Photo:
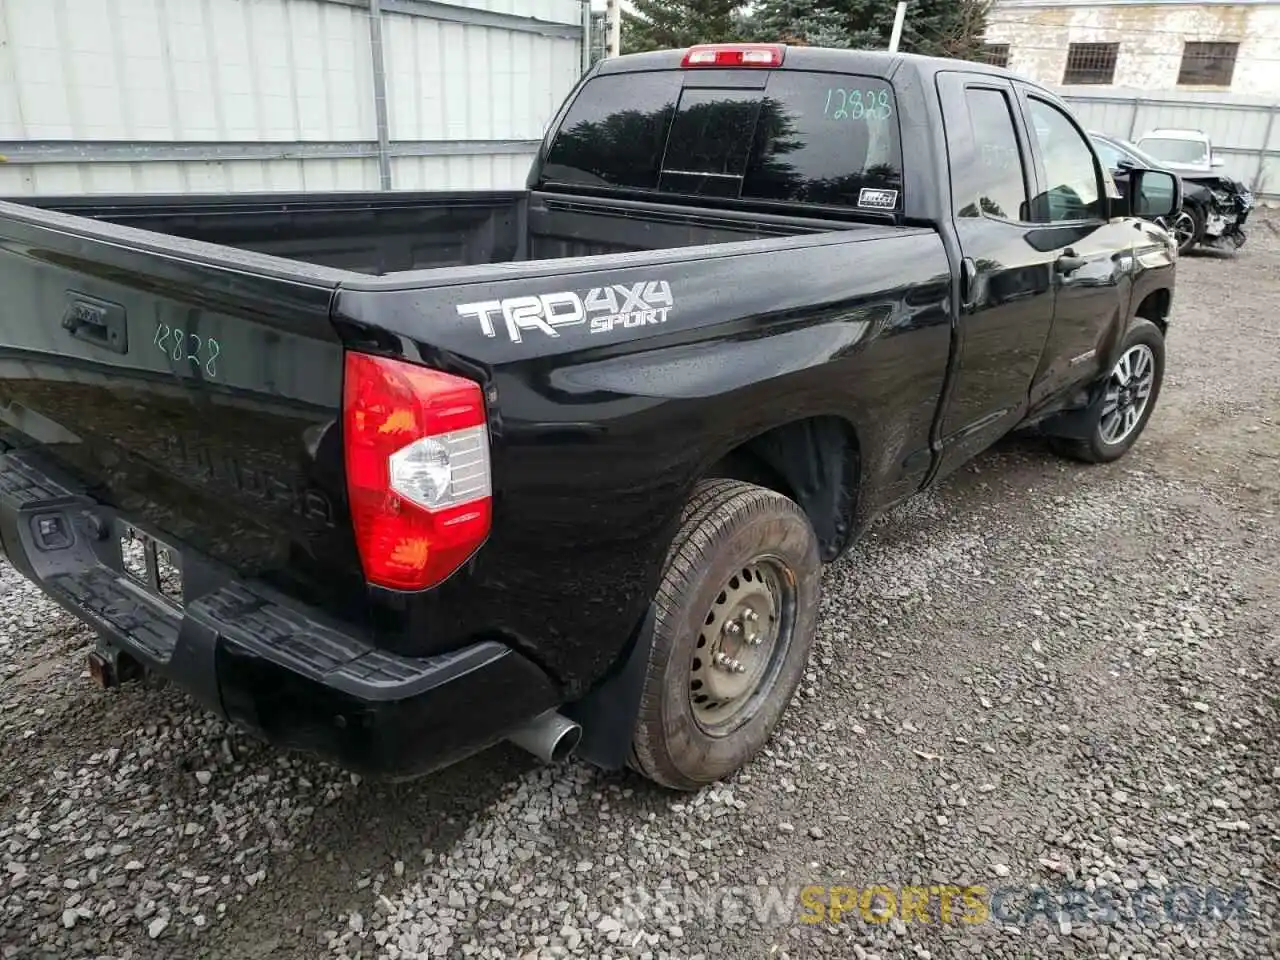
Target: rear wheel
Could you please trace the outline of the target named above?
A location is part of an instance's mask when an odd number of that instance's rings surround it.
[[[800,680],[815,633],[821,566],[815,534],[806,516],[793,501],[768,489],[729,479],[702,481],[687,506],[656,599],[654,636],[639,714],[634,728],[630,764],[638,772],[670,788],[692,790],[727,776],[749,761],[770,737]]]
[[[1164,373],[1164,339],[1159,329],[1147,319],[1137,319],[1127,334],[1117,363],[1101,386],[1103,393],[1091,432],[1085,440],[1056,438],[1052,443],[1059,452],[1076,459],[1097,463],[1114,461],[1127,453],[1145,428],[1158,399]]]

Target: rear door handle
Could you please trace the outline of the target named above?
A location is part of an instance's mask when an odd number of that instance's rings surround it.
[[[1069,248],[1055,261],[1055,270],[1057,274],[1064,276],[1068,276],[1082,268],[1087,262],[1085,258],[1077,256],[1073,250]]]

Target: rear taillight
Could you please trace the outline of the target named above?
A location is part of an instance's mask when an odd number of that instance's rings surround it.
[[[714,67],[778,67],[782,65],[784,54],[784,46],[769,44],[708,44],[691,47],[686,53],[682,62],[683,68]]]
[[[401,361],[351,352],[346,354],[344,393],[344,443],[348,493],[355,536],[366,579],[374,585],[401,590],[420,590],[439,583],[466,561],[484,542],[491,525],[491,488],[489,446],[481,387],[469,380]]]

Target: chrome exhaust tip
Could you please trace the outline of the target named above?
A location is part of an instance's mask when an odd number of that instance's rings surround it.
[[[580,741],[582,733],[581,726],[553,709],[537,717],[508,734],[506,739],[547,763],[557,763],[569,757]]]

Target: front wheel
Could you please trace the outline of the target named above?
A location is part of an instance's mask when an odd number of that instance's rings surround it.
[[[1164,337],[1156,326],[1148,320],[1138,318],[1127,332],[1118,362],[1101,385],[1102,399],[1095,406],[1095,419],[1088,437],[1084,440],[1059,438],[1052,441],[1056,450],[1072,458],[1095,463],[1111,462],[1120,458],[1131,448],[1146,426],[1158,399],[1162,383],[1165,361]]]
[[[1204,216],[1195,205],[1187,205],[1182,208],[1174,218],[1170,228],[1176,242],[1179,255],[1186,254],[1202,239],[1205,225]]]
[[[701,482],[686,508],[655,601],[656,613],[652,647],[632,742],[630,765],[648,778],[674,789],[694,790],[729,775],[749,761],[768,740],[798,685],[815,635],[821,567],[816,537],[808,519],[795,502],[766,488],[736,481],[715,479]]]

